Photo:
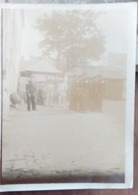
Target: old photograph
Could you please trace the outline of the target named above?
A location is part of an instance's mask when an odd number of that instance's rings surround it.
[[[125,184],[127,180],[126,174],[127,166],[131,164],[129,175],[131,181],[133,173],[133,141],[134,99],[135,67],[136,23],[136,13],[135,4],[104,5],[56,5],[21,7],[22,6],[8,7],[1,9],[1,24],[2,28],[1,39],[2,105],[2,119],[1,123],[2,129],[2,184],[65,183],[88,183]],[[131,153],[129,157],[130,161],[128,162],[128,154]]]

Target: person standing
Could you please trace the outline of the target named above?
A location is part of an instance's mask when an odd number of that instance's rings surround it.
[[[105,84],[104,79],[100,76],[96,77],[98,78],[97,81],[97,110],[98,112],[102,112],[103,104],[103,98],[104,94]]]
[[[32,110],[36,110],[35,94],[35,86],[33,82],[31,81],[33,80],[28,80],[30,81],[26,84],[26,88],[27,102],[27,108],[29,112],[31,110],[31,106],[32,106]]]

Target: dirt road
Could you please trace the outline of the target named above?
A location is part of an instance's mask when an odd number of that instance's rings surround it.
[[[104,105],[103,112],[99,113],[78,113],[70,111],[66,108],[50,108],[39,106],[37,111],[28,112],[25,106],[20,106],[16,109],[12,109],[10,112],[10,121],[3,121],[3,141],[2,162],[3,178],[19,179],[25,177],[34,177],[50,175],[75,174],[85,174],[89,173],[98,174],[104,173],[109,174],[122,174],[124,170],[125,134],[124,125],[124,104],[121,102],[105,102]]]

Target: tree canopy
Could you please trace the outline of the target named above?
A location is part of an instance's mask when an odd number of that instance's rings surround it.
[[[105,41],[104,36],[96,23],[96,19],[100,13],[95,13],[90,10],[67,10],[63,11],[56,10],[46,14],[41,18],[37,22],[37,28],[44,34],[44,38],[39,45],[43,52],[43,56],[54,56],[56,60],[57,67],[61,70],[66,72],[76,66],[81,65],[85,65],[88,60],[98,60],[104,52],[105,48]]]

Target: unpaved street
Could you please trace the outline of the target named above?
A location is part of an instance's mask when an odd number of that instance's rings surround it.
[[[9,121],[4,121],[3,126],[3,149],[2,153],[3,173],[3,178],[16,178],[18,179],[29,176],[37,177],[42,175],[44,176],[52,174],[54,175],[70,174],[97,173],[106,173],[110,174],[123,173],[124,171],[125,134],[124,125],[124,106],[123,102],[104,102],[103,113],[78,113],[70,111],[66,108],[62,108],[56,107],[54,108],[39,106],[37,111],[28,112],[25,105],[19,106],[15,109],[12,108]]]

